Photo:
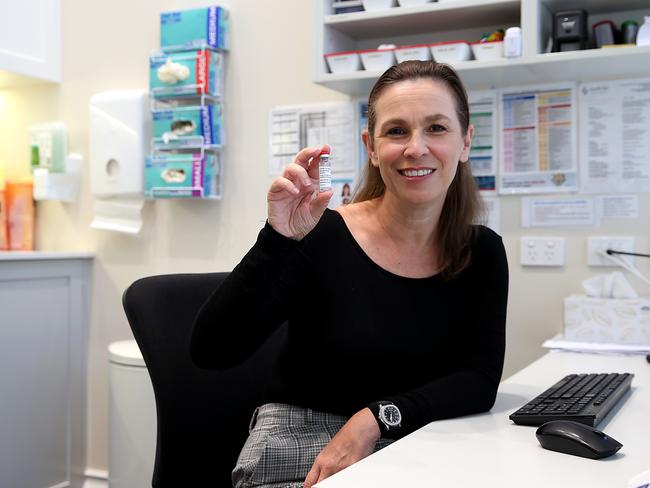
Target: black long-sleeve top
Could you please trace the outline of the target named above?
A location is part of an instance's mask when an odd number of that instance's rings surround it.
[[[480,226],[472,250],[472,263],[455,278],[446,279],[439,275],[426,278],[401,277],[382,268],[370,259],[356,242],[339,213],[327,209],[316,227],[300,242],[279,235],[268,223],[260,232],[257,241],[241,262],[202,307],[195,324],[191,345],[192,358],[199,366],[215,369],[234,367],[252,354],[279,325],[288,320],[288,339],[275,367],[265,401],[287,403],[348,416],[379,400],[393,401],[402,411],[402,425],[395,437],[401,437],[434,420],[487,411],[493,406],[503,367],[508,279],[507,261],[501,238],[488,228]]]

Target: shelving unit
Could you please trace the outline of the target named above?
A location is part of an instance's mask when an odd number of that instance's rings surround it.
[[[401,45],[429,43],[461,39],[472,41],[478,40],[484,32],[516,25],[522,27],[522,57],[489,61],[467,61],[454,65],[468,87],[476,89],[498,86],[559,81],[570,79],[582,81],[596,79],[648,76],[650,63],[650,47],[628,47],[597,49],[559,53],[544,53],[552,28],[552,12],[581,7],[589,12],[589,31],[595,22],[610,19],[619,24],[624,20],[633,19],[641,23],[644,15],[650,15],[650,4],[645,0],[575,0],[569,3],[563,0],[461,0],[435,2],[412,7],[396,7],[385,10],[332,15],[331,0],[314,0],[314,82],[332,89],[357,96],[366,96],[381,72],[359,71],[345,75],[329,73],[323,54],[328,53],[375,48],[382,43]]]

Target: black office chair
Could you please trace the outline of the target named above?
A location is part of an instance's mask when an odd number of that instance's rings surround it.
[[[250,417],[259,404],[275,358],[286,337],[286,324],[277,330],[258,351],[240,366],[225,371],[209,371],[200,369],[193,364],[189,355],[189,348],[192,325],[197,312],[209,295],[226,277],[228,273],[162,275],[144,278],[134,282],[123,294],[123,304],[129,323],[142,354],[152,381],[157,411],[157,442],[152,486],[156,488],[209,487],[222,487],[231,486],[230,474],[247,436]],[[249,324],[224,324],[219,327],[241,327]]]

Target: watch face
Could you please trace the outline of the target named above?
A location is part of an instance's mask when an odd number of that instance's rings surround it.
[[[401,414],[398,408],[394,405],[386,405],[383,409],[382,414],[383,418],[388,425],[392,426],[396,426],[400,424],[401,420]]]

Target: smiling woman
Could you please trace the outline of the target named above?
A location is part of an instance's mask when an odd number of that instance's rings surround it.
[[[493,405],[503,366],[508,272],[502,239],[486,227],[473,225],[481,207],[468,162],[472,134],[465,91],[454,70],[443,64],[409,61],[390,68],[376,83],[369,100],[369,129],[361,135],[370,154],[364,184],[352,203],[333,210],[326,209],[333,191],[318,191],[319,154],[330,151],[329,145],[303,149],[272,184],[267,194],[268,220],[255,245],[204,305],[197,318],[192,339],[192,354],[196,363],[207,368],[228,368],[240,363],[263,343],[272,331],[287,319],[289,338],[272,374],[273,378],[266,399],[251,419],[249,436],[233,473],[234,487],[309,487],[432,421],[488,410]],[[217,323],[251,324],[223,330]]]

